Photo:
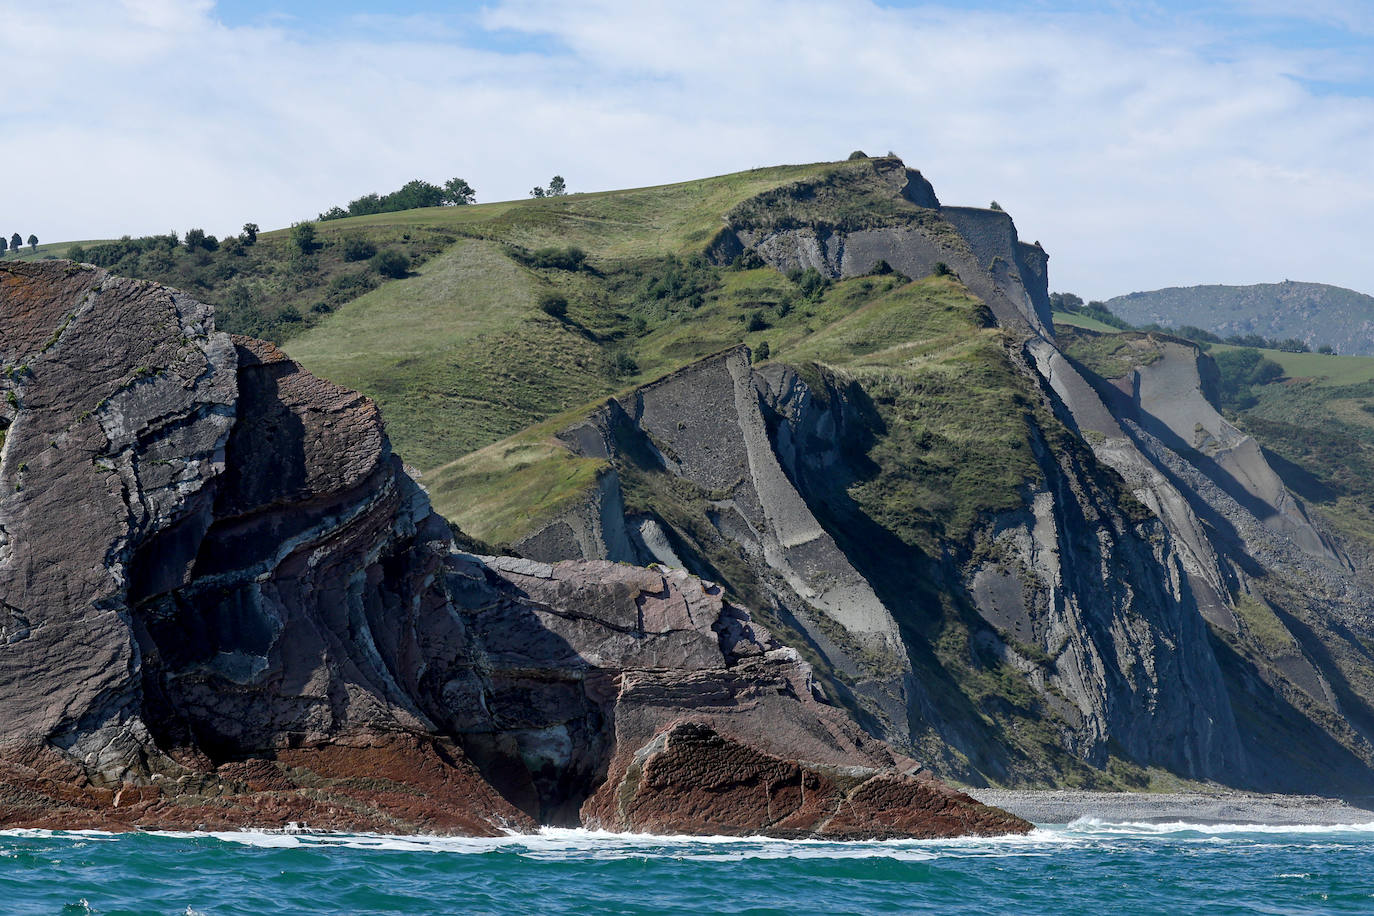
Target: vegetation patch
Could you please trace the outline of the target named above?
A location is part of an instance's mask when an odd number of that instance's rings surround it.
[[[607,465],[600,461],[575,456],[558,442],[516,438],[491,445],[435,472],[425,482],[430,486],[436,510],[457,524],[469,536],[500,547],[508,546],[529,532],[586,500]]]
[[[1137,333],[1102,333],[1082,327],[1065,329],[1056,336],[1063,352],[1102,378],[1109,379],[1122,378],[1138,367],[1151,365],[1163,357],[1163,351],[1152,335]]]

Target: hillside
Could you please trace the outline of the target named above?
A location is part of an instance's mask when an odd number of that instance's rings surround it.
[[[1277,340],[1292,338],[1302,340],[1314,350],[1323,345],[1332,346],[1337,353],[1351,355],[1374,355],[1374,297],[1349,289],[1317,283],[1286,281],[1281,283],[1244,286],[1210,285],[1136,292],[1107,300],[1109,310],[1137,326],[1155,323],[1168,327],[1196,326],[1224,337],[1253,334]]]
[[[472,536],[545,560],[592,557],[683,566],[724,584],[812,658],[828,694],[940,772],[972,781],[1128,787],[1199,778],[1254,788],[1368,787],[1374,670],[1367,662],[1369,582],[1332,533],[1313,524],[1254,443],[1207,403],[1211,363],[1190,343],[1143,344],[1143,335],[1060,350],[1049,330],[1044,251],[1020,242],[1009,217],[942,205],[915,172],[894,182],[895,164],[873,170],[840,163],[762,193],[718,215],[720,229],[701,250],[677,249],[701,303],[622,339],[641,371],[620,376],[616,398],[567,409],[426,474],[436,504]],[[301,340],[326,336],[350,315],[347,307]],[[617,264],[589,248],[588,263],[608,278]],[[1133,377],[1146,387],[1135,396],[1122,388]],[[664,274],[692,289],[672,265]]]
[[[1362,384],[1361,369],[1312,354],[1296,354],[1329,374],[1301,383],[1293,360],[1244,381],[1245,416],[1218,412],[1219,365],[1260,365],[1166,335],[1053,327],[1045,250],[1020,240],[1006,212],[944,205],[920,173],[885,158],[767,169],[656,188],[389,214],[321,223],[319,260],[368,232],[432,245],[408,276],[385,281],[291,326],[284,348],[314,373],[377,398],[399,455],[420,469],[436,508],[473,540],[539,561],[596,560],[681,567],[716,583],[816,666],[817,690],[936,772],[974,783],[1139,787],[1207,780],[1250,789],[1374,794],[1374,599],[1356,483],[1319,466],[1327,441],[1280,450],[1250,424],[1304,422],[1281,392],[1313,391],[1323,410]],[[1299,468],[1337,495],[1304,487]]]

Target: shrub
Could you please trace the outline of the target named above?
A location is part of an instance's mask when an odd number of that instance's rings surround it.
[[[387,249],[377,253],[371,259],[370,264],[380,275],[391,278],[403,278],[409,273],[410,261],[406,255],[393,249]]]
[[[535,268],[556,269],[568,271],[578,271],[583,265],[587,256],[583,250],[574,246],[570,246],[566,248],[546,247],[527,253],[513,252],[514,256],[527,266]]]
[[[547,293],[540,297],[538,305],[543,312],[554,318],[561,320],[567,315],[568,302],[565,297],[554,293]]]
[[[291,232],[291,241],[302,254],[309,254],[316,249],[316,228],[314,222],[306,221],[293,225]]]
[[[946,262],[940,261],[934,265],[933,272],[935,276],[949,276],[954,277],[958,275],[954,271]]]
[[[766,360],[770,357],[771,349],[767,341],[760,341],[753,351],[753,362],[761,362]]]
[[[884,259],[880,259],[871,266],[867,275],[876,276],[881,276],[891,274],[894,270],[888,262]]]
[[[855,150],[848,155],[848,160],[857,160],[869,158],[867,154],[861,150]]]
[[[69,247],[66,255],[69,260],[80,262],[84,262],[87,257],[86,249],[82,246],[78,244]]]
[[[746,321],[746,331],[753,332],[764,330],[770,327],[763,315],[762,311],[756,310],[749,314]]]
[[[632,375],[639,371],[639,365],[626,350],[615,350],[610,357],[609,370],[614,377],[624,377]]]
[[[366,239],[358,236],[349,236],[344,240],[343,253],[345,260],[351,262],[363,261],[373,257],[377,252],[376,246]]]
[[[765,262],[755,249],[750,248],[735,257],[730,265],[735,269],[742,270],[758,269],[765,266]]]
[[[798,273],[794,271],[789,277],[798,287],[803,296],[814,301],[819,300],[830,286],[832,282],[829,278],[820,273],[816,268],[812,267]]]
[[[1252,390],[1252,386],[1268,384],[1282,377],[1284,373],[1281,365],[1263,355],[1259,350],[1252,348],[1244,348],[1217,353],[1214,358],[1221,377],[1218,392],[1222,406],[1234,409],[1243,409],[1253,406],[1258,400]]]

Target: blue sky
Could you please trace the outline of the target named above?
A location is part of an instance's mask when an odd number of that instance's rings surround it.
[[[15,164],[0,201],[0,228],[50,240],[203,228],[223,235],[247,221],[283,226],[370,191],[387,191],[412,178],[466,177],[485,201],[519,196],[557,171],[578,191],[661,183],[781,162],[842,158],[851,150],[895,151],[930,178],[947,203],[1004,204],[1026,239],[1040,239],[1050,252],[1052,286],[1096,297],[1167,285],[1306,279],[1374,290],[1368,214],[1374,206],[1374,3],[1345,0],[1205,0],[1201,3],[977,0],[942,4],[861,0],[585,0],[491,0],[485,3],[366,3],[250,0],[0,0],[0,53],[25,85],[0,99],[0,158]]]

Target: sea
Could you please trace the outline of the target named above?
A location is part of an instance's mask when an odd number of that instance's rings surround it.
[[[985,839],[851,843],[736,838],[684,838],[548,829],[538,834],[490,839],[250,832],[113,834],[86,832],[12,831],[0,833],[0,913],[207,916],[262,914],[874,914],[1287,914],[1374,913],[1374,825],[1294,826],[1117,823],[1086,819],[1065,825],[1042,825],[1028,836]]]

